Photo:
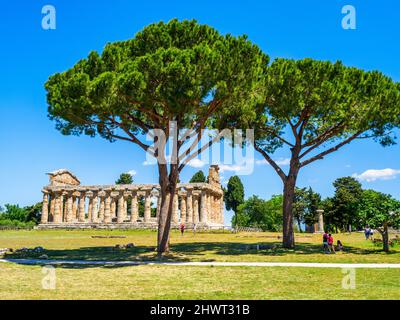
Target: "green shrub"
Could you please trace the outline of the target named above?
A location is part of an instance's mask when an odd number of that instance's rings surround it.
[[[36,223],[32,221],[26,222],[22,222],[17,220],[5,219],[0,219],[0,228],[33,228],[36,224]]]

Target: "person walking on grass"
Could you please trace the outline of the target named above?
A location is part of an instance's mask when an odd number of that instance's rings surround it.
[[[333,244],[334,240],[331,234],[329,234],[328,237],[328,248],[330,253],[333,253],[331,252],[335,253],[335,249]]]
[[[370,230],[369,226],[366,226],[365,230],[364,231],[365,236],[366,240],[368,240],[370,236],[371,232],[371,228]]]
[[[180,226],[181,235],[183,236],[184,234],[185,227],[184,223],[181,223]]]
[[[323,249],[326,254],[329,250],[328,245],[328,238],[329,236],[327,232],[325,231],[323,235]]]

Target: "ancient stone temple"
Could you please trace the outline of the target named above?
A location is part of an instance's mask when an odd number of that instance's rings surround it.
[[[47,174],[51,177],[49,185],[43,188],[43,206],[40,229],[47,228],[157,228],[160,208],[159,184],[105,185],[83,186],[75,175],[64,168]],[[186,228],[192,228],[195,223],[198,228],[219,228],[224,226],[224,212],[223,191],[220,183],[219,170],[218,166],[210,166],[208,183],[184,183],[178,184],[174,200],[172,223],[173,228],[177,228],[181,222],[185,223]]]

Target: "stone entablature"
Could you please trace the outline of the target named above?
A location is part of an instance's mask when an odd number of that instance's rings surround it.
[[[65,183],[55,183],[51,180],[49,185],[43,188],[43,207],[40,227],[81,227],[86,225],[90,227],[108,227],[122,226],[125,228],[130,226],[135,227],[157,227],[160,203],[159,190],[159,184],[106,185],[85,186]],[[200,227],[222,227],[224,223],[224,212],[223,191],[221,185],[216,183],[219,169],[211,165],[209,177],[214,177],[213,183],[186,183],[178,184],[174,200],[172,219],[172,226],[176,227],[181,223],[185,223],[189,228],[196,224]],[[155,217],[151,217],[151,202],[156,197],[157,208]],[[144,215],[139,217],[139,198],[144,199]],[[61,174],[71,174],[67,170]],[[79,180],[75,177],[74,183]]]

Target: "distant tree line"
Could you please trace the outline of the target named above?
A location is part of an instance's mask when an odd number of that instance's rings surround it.
[[[325,227],[328,231],[337,232],[343,232],[362,229],[367,226],[376,229],[381,234],[384,241],[388,239],[388,227],[400,228],[400,202],[390,195],[369,189],[364,190],[359,182],[354,177],[343,177],[335,180],[333,184],[335,191],[333,196],[324,199],[311,188],[296,188],[293,203],[293,214],[295,218],[296,228],[300,232],[305,225],[311,226],[318,221],[317,209],[323,209]],[[244,189],[239,177],[233,176],[229,180],[225,193],[225,199],[226,209],[235,211],[232,220],[232,226],[251,227],[259,227],[266,231],[281,231],[283,215],[283,195],[274,195],[266,201],[254,195],[244,200]]]

